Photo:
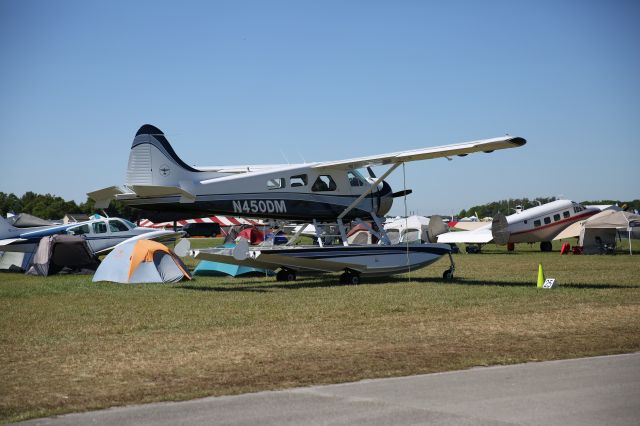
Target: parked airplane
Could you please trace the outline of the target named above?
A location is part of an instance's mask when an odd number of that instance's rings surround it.
[[[438,243],[464,243],[481,245],[492,242],[502,245],[509,243],[540,242],[540,251],[551,251],[551,241],[562,231],[573,223],[587,218],[599,212],[599,208],[591,207],[585,207],[575,202],[568,200],[557,200],[555,201],[517,212],[508,216],[498,212],[492,222],[474,230],[444,233],[438,236]]]
[[[151,239],[163,242],[173,241],[182,233],[138,227],[125,219],[117,218],[106,218],[68,224],[27,228],[17,228],[9,224],[4,218],[0,217],[0,252],[9,252],[24,253],[23,256],[13,257],[12,264],[23,269],[26,264],[36,250],[41,238],[57,234],[84,235],[90,248],[95,254],[100,255],[110,251],[115,245],[128,239],[135,238]],[[9,262],[1,262],[9,267]]]
[[[509,136],[430,148],[425,148],[337,161],[284,165],[260,165],[191,167],[179,158],[160,129],[146,123],[137,131],[131,147],[125,187],[114,186],[88,193],[96,202],[96,208],[105,208],[114,197],[132,207],[147,210],[152,220],[173,220],[217,214],[275,219],[332,221],[371,217],[375,220],[388,212],[395,197],[408,194],[410,190],[394,192],[384,179],[403,162],[455,156],[465,156],[469,153],[519,147],[526,143],[524,138]],[[369,166],[391,165],[381,177],[376,177]],[[369,176],[365,177],[356,170],[367,167]]]

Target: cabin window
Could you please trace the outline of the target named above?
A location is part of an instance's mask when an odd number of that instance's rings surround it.
[[[111,232],[124,232],[129,230],[125,224],[117,220],[109,220],[109,228]]]
[[[574,213],[578,213],[583,210],[585,209],[581,206],[574,206]]]
[[[541,221],[539,220],[535,220],[534,223],[534,227],[538,227],[541,226]]]
[[[363,180],[357,171],[350,171],[346,173],[351,187],[359,187],[364,186],[364,184]]]
[[[560,219],[560,214],[554,214],[553,218],[554,220],[555,221],[559,221]]]
[[[563,216],[564,218],[568,218],[570,217],[570,213],[569,211],[565,211],[564,213],[563,211]]]
[[[306,186],[308,181],[307,179],[307,175],[305,174],[300,175],[291,176],[290,179],[290,186],[293,187],[297,187]]]
[[[550,224],[551,222],[551,218],[549,217],[545,217],[544,219],[544,223],[546,224]]]
[[[93,232],[94,233],[96,234],[105,233],[107,232],[107,227],[105,222],[97,222],[92,224]]]
[[[312,187],[312,191],[320,192],[327,191],[334,191],[337,189],[337,185],[330,175],[319,175]]]
[[[524,220],[524,224],[527,224],[528,222],[528,220]]]
[[[87,234],[90,232],[89,225],[84,224],[86,225],[83,225],[67,229],[67,233],[71,235],[82,235]]]
[[[285,186],[285,179],[283,178],[272,178],[267,181],[267,188],[270,190],[284,188]]]

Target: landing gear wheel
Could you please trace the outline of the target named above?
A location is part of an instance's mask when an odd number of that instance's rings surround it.
[[[360,283],[360,278],[359,274],[350,272],[344,272],[340,277],[340,283],[344,284],[357,285]]]
[[[543,252],[551,252],[552,250],[552,243],[549,241],[544,241],[540,243],[540,251]]]
[[[452,270],[450,269],[448,269],[444,271],[442,275],[443,279],[448,281],[453,280],[454,275]]]
[[[284,269],[277,272],[276,276],[276,280],[279,281],[295,281],[297,277],[295,271]]]

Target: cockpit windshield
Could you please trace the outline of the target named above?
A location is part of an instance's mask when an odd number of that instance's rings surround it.
[[[364,177],[356,170],[351,170],[347,172],[347,177],[349,181],[350,185],[350,186],[355,187],[363,186],[366,181]]]
[[[123,218],[119,219],[126,224],[129,229],[132,229],[136,227],[137,226],[133,223],[125,219],[121,219]]]

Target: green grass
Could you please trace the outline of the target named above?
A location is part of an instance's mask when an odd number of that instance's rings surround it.
[[[233,279],[208,277],[174,285],[127,285],[94,283],[86,276],[29,277],[17,274],[0,274],[0,420],[7,421],[125,404],[225,394],[450,370],[475,366],[640,351],[640,256],[561,256],[557,253],[539,253],[535,247],[520,244],[513,254],[488,245],[480,255],[455,255],[457,281],[444,283],[439,277],[448,264],[446,257],[431,267],[398,277],[365,280],[360,286],[338,285],[337,275],[301,276],[295,283],[278,283],[272,278]],[[546,276],[556,278],[560,286],[552,291],[535,289],[539,262],[543,264]],[[210,240],[193,240],[193,247],[210,245]]]

